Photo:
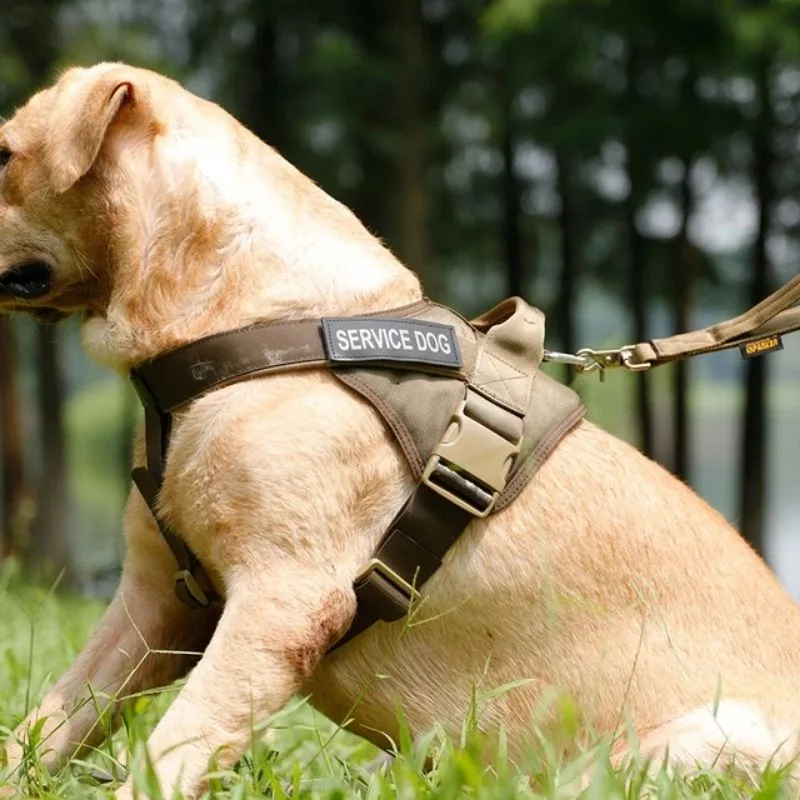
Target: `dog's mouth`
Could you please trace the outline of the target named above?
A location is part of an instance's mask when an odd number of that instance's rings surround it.
[[[13,267],[0,275],[0,311],[28,313],[40,322],[48,324],[54,324],[69,316],[71,312],[48,306],[36,306],[33,302],[51,293],[54,286],[54,275],[51,266],[44,261],[32,260]]]
[[[0,276],[0,300],[4,296],[27,301],[35,300],[44,297],[52,291],[54,283],[53,269],[43,261],[29,261],[11,268]]]

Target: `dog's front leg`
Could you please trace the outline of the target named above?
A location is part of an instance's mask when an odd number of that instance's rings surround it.
[[[356,602],[349,582],[334,580],[328,567],[313,572],[306,563],[276,566],[273,562],[260,575],[239,573],[230,579],[225,610],[205,654],[147,743],[165,797],[172,797],[177,789],[192,798],[201,790],[211,757],[223,768],[236,762],[251,742],[253,725],[279,710],[300,689],[329,646],[349,627]],[[116,795],[126,800],[133,797],[132,778]]]
[[[5,746],[10,768],[19,767],[23,760],[24,746],[33,725],[39,720],[45,720],[38,737],[42,762],[51,771],[58,769],[79,748],[100,740],[104,724],[113,724],[115,715],[105,715],[102,726],[98,716],[131,694],[167,684],[183,675],[197,659],[190,652],[203,650],[219,614],[214,610],[192,611],[182,605],[174,595],[171,574],[174,561],[141,502],[137,498],[129,507],[127,524],[128,550],[120,587],[82,653],[36,710],[31,713],[8,740]],[[18,783],[21,775],[11,778]]]

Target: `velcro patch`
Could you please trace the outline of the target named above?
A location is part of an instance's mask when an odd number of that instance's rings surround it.
[[[412,319],[368,316],[361,317],[322,318],[323,334],[327,356],[332,362],[377,361],[395,361],[417,363],[453,368],[461,368],[463,362],[454,329],[451,325]]]

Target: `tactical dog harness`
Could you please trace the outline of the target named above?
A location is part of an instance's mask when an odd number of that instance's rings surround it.
[[[174,412],[208,392],[239,381],[285,371],[325,367],[375,408],[394,434],[418,483],[381,539],[374,555],[355,577],[356,615],[348,632],[334,646],[340,646],[379,620],[393,622],[405,616],[451,547],[473,519],[484,517],[510,504],[563,437],[580,421],[586,411],[575,393],[538,370],[543,358],[568,364],[581,372],[599,372],[617,366],[636,372],[691,356],[739,347],[746,358],[782,348],[780,336],[800,329],[800,275],[740,316],[703,329],[612,350],[582,349],[576,355],[543,351],[544,315],[518,298],[511,298],[470,323],[448,308],[424,300],[396,309],[362,316],[270,322],[208,337],[165,354],[131,370],[131,378],[145,409],[147,467],[137,467],[132,475],[176,560],[175,591],[187,607],[203,607],[220,600],[199,560],[157,509]]]
[[[516,497],[561,439],[580,421],[586,411],[575,393],[539,370],[543,355],[544,315],[518,298],[511,298],[470,323],[448,308],[423,300],[401,308],[361,316],[269,322],[201,339],[153,359],[133,369],[130,376],[145,409],[147,464],[134,470],[132,476],[176,559],[175,590],[182,603],[197,608],[219,601],[203,566],[157,507],[174,412],[208,392],[239,381],[291,370],[328,368],[344,384],[373,406],[394,434],[418,483],[381,539],[372,557],[355,578],[357,610],[352,626],[337,647],[380,620],[392,622],[405,616],[451,547],[473,519],[482,518],[505,507]]]

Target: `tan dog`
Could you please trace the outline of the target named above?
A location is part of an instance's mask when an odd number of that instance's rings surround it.
[[[120,589],[83,654],[17,733],[46,715],[46,764],[55,769],[91,737],[96,712],[87,691],[124,695],[169,682],[188,671],[191,657],[152,653],[133,673],[147,649],[206,652],[149,740],[163,789],[197,793],[212,755],[233,763],[250,743],[252,721],[276,712],[297,691],[310,691],[317,707],[336,719],[344,718],[366,686],[370,687],[355,709],[356,730],[383,744],[396,732],[396,705],[401,704],[414,732],[437,723],[456,733],[477,682],[486,690],[524,677],[530,680],[487,709],[482,720],[488,731],[505,725],[514,752],[519,753],[534,711],[553,690],[575,698],[588,728],[609,736],[630,717],[647,753],[669,752],[678,763],[724,762],[734,750],[762,765],[778,750],[793,756],[791,737],[800,724],[800,613],[770,572],[728,524],[692,492],[630,447],[585,422],[567,437],[516,502],[487,521],[474,521],[426,588],[421,616],[433,618],[398,635],[404,624],[378,625],[328,657],[325,650],[348,626],[354,611],[353,579],[414,483],[396,444],[372,409],[323,371],[267,377],[210,393],[178,416],[169,454],[162,510],[198,555],[227,601],[221,616],[186,609],[173,597],[173,561],[137,491],[132,492],[125,518],[127,552]],[[120,371],[183,343],[262,319],[354,314],[399,306],[421,297],[417,280],[349,213],[220,109],[156,74],[118,64],[68,71],[54,87],[35,96],[0,132],[0,311],[85,312],[84,339],[90,354]],[[12,765],[21,758],[14,742],[7,745]],[[721,691],[717,717],[709,708]]]

